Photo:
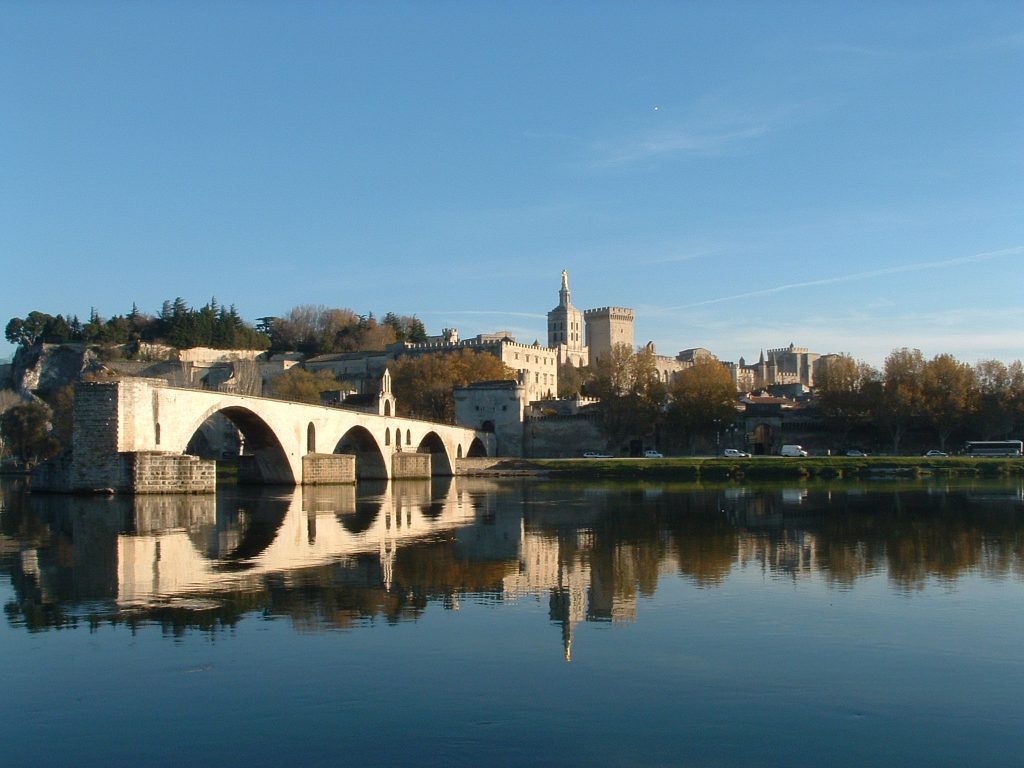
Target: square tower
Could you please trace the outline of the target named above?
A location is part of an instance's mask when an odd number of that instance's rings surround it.
[[[634,311],[628,308],[618,307],[603,307],[584,311],[586,341],[591,362],[608,353],[618,344],[626,344],[631,353],[633,351],[634,337],[633,329],[634,321]]]

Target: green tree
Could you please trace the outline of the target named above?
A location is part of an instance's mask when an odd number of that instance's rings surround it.
[[[60,449],[59,441],[51,434],[50,410],[46,405],[36,402],[30,402],[11,407],[0,415],[0,434],[6,447],[20,462],[29,467],[56,454]]]
[[[47,402],[51,409],[51,435],[60,443],[61,447],[69,448],[72,442],[73,422],[74,384],[68,384],[49,393],[46,397]]]
[[[571,398],[581,394],[585,391],[592,377],[592,372],[589,366],[576,366],[569,362],[558,365],[558,398]]]
[[[717,360],[700,359],[692,366],[680,371],[668,389],[670,399],[667,411],[667,425],[672,432],[685,438],[690,452],[695,454],[698,440],[707,438],[735,422],[737,415],[736,404],[737,390],[728,369]]]
[[[1024,367],[1019,360],[1009,365],[996,360],[985,360],[976,364],[974,371],[977,388],[977,404],[970,426],[972,434],[987,439],[1007,439],[1019,433],[1024,427]]]
[[[454,402],[453,389],[457,386],[465,386],[473,382],[515,379],[515,373],[496,357],[488,353],[464,349],[455,352],[401,357],[391,365],[392,387],[400,414],[443,423],[454,423]]]
[[[344,384],[327,370],[322,370],[311,372],[296,366],[271,380],[269,387],[271,396],[280,399],[319,405],[321,392],[338,390]]]

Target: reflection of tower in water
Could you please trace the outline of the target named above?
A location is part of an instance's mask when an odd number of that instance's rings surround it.
[[[521,531],[520,561],[518,571],[504,578],[503,588],[506,599],[547,594],[550,621],[560,624],[565,659],[570,662],[575,626],[582,621],[633,621],[636,615],[635,582],[632,565],[634,552],[627,546],[615,547],[610,554],[610,559],[596,556],[593,533],[585,530],[562,536],[526,530]]]

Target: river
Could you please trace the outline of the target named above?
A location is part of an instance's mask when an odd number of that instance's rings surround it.
[[[1019,763],[1024,750],[1024,490],[1021,480],[734,485],[576,484],[530,480],[459,480],[277,490],[237,488],[206,496],[75,497],[26,494],[14,480],[0,482],[0,734],[6,765],[615,765],[1007,766]]]

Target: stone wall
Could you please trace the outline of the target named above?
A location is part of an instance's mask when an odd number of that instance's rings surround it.
[[[356,456],[349,454],[338,454],[308,453],[302,457],[303,473],[302,483],[310,485],[329,484],[354,484],[356,480]]]
[[[72,446],[73,459],[69,484],[71,490],[121,489],[125,487],[127,479],[118,452],[118,386],[114,381],[76,384]]]
[[[420,453],[400,452],[392,454],[392,479],[429,479],[431,475],[431,455],[427,453]]]
[[[498,455],[516,457],[523,455],[522,441],[525,387],[512,381],[491,382],[482,382],[454,388],[455,420],[457,425],[494,434],[495,440],[494,450]]]
[[[530,457],[571,458],[581,456],[583,452],[604,450],[608,440],[601,431],[599,422],[594,418],[578,416],[576,417],[556,417],[527,420],[523,426],[523,456]]]
[[[137,494],[160,493],[214,493],[216,489],[216,462],[200,459],[190,455],[153,452],[135,452],[121,454],[125,467],[125,473],[130,484],[128,490]]]

